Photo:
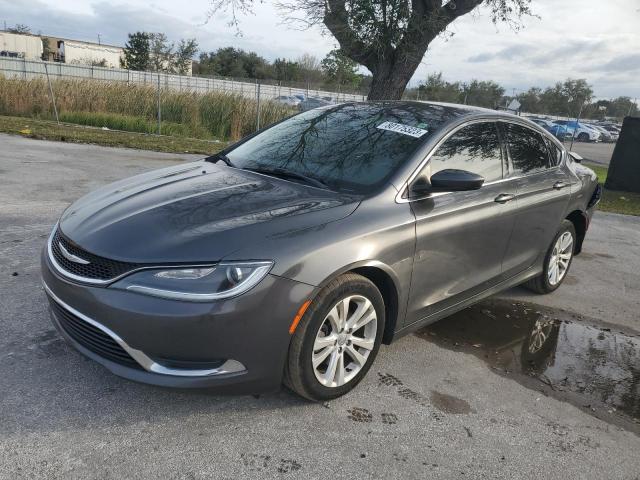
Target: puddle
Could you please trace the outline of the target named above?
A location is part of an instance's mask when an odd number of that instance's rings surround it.
[[[640,419],[640,336],[628,335],[611,328],[587,324],[568,313],[525,303],[501,300],[487,300],[416,332],[417,336],[447,348],[473,353],[486,362],[496,371],[511,378],[528,387],[542,391],[546,394],[569,402],[597,417],[639,431]]]

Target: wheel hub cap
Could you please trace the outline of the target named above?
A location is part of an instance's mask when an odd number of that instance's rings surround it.
[[[572,257],[574,240],[571,232],[567,231],[560,235],[557,239],[552,252],[547,270],[549,284],[554,286],[560,283],[566,274]]]
[[[377,329],[377,318],[375,309],[370,300],[360,295],[351,295],[341,300],[329,311],[319,329],[314,342],[312,356],[312,364],[316,379],[323,385],[327,387],[339,387],[351,381],[365,366],[374,347]]]

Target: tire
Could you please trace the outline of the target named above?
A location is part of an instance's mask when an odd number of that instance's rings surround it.
[[[383,297],[373,283],[364,277],[353,273],[349,273],[336,278],[323,288],[308,308],[296,329],[291,340],[285,369],[284,382],[286,386],[303,397],[313,401],[326,401],[342,396],[354,388],[364,377],[374,361],[380,346],[385,324],[385,309]],[[357,318],[356,313],[362,313],[360,320],[355,322],[356,330],[348,333],[349,320],[353,321]],[[330,370],[334,355],[336,368],[333,376]],[[346,298],[347,307],[346,323],[343,314]],[[319,360],[324,357],[314,368],[314,356]],[[371,319],[359,328],[358,324],[367,319]],[[356,354],[360,355],[360,365],[356,360]],[[361,346],[365,345],[372,346],[370,350]],[[344,368],[340,369],[341,361]],[[342,378],[338,372],[343,372]]]
[[[577,140],[581,142],[588,142],[589,140],[589,136],[587,133],[583,132],[577,136]]]
[[[574,255],[576,243],[576,233],[575,228],[572,222],[565,219],[561,224],[560,228],[554,237],[545,255],[543,272],[530,280],[525,284],[530,290],[540,294],[546,294],[555,291],[564,281],[570,268]],[[563,271],[560,266],[556,266],[561,273],[555,283],[553,280],[553,275],[550,276],[550,272],[553,266],[552,261],[555,252],[559,239],[567,234],[571,234],[571,243],[570,247],[567,251],[570,255]]]

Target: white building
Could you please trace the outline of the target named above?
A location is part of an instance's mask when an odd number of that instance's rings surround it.
[[[57,61],[69,64],[94,65],[98,65],[110,68],[120,68],[120,61],[123,56],[123,48],[115,46],[51,37],[44,37],[48,40],[49,54],[49,60]]]
[[[41,38],[39,36],[27,34],[17,34],[0,31],[0,56],[19,58],[23,58],[27,60],[41,60],[43,53],[43,46]]]

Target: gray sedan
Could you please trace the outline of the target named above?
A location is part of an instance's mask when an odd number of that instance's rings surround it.
[[[53,230],[42,255],[42,275],[56,327],[69,344],[118,375],[141,382],[174,387],[206,387],[235,392],[266,392],[284,384],[306,398],[323,401],[345,394],[360,382],[372,365],[380,347],[497,292],[524,283],[538,293],[551,293],[563,283],[574,255],[579,253],[600,193],[594,172],[575,162],[559,141],[535,124],[507,114],[463,106],[413,102],[345,103],[301,113],[240,141],[216,156],[123,180],[89,194],[68,207]]]

